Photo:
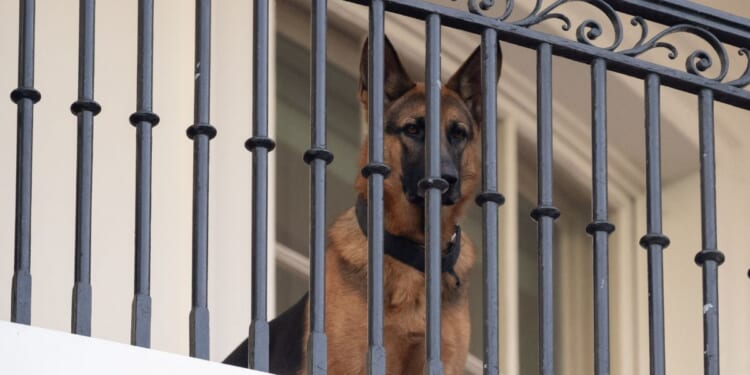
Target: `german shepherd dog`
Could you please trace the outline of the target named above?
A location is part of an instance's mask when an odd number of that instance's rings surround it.
[[[386,37],[384,52],[384,160],[391,169],[390,176],[384,180],[384,246],[386,255],[384,263],[384,335],[388,374],[422,374],[425,363],[425,333],[426,308],[424,263],[424,197],[419,193],[418,182],[425,177],[425,134],[426,98],[425,85],[411,80],[401,64],[394,48]],[[470,330],[468,295],[468,275],[475,258],[472,242],[460,233],[457,224],[479,181],[480,125],[482,108],[481,75],[481,55],[478,47],[441,89],[440,126],[442,130],[440,153],[442,178],[449,182],[449,188],[442,196],[441,223],[442,259],[441,350],[445,374],[462,374],[468,353]],[[366,230],[367,179],[358,174],[354,184],[358,197],[357,204],[339,217],[329,230],[326,254],[326,312],[325,319],[328,348],[328,373],[338,375],[365,374],[367,365],[367,280],[368,244]],[[309,315],[309,302],[306,294],[301,300],[270,323],[270,372],[277,374],[305,374]],[[359,95],[363,110],[367,111],[368,93],[367,40],[361,52]],[[246,339],[224,362],[247,367],[248,343]],[[367,162],[368,142],[364,140],[358,165],[363,168]]]

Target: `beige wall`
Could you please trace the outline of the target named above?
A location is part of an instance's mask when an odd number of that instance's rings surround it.
[[[726,261],[719,269],[720,332],[721,364],[723,369],[729,373],[746,373],[750,368],[750,358],[746,355],[750,349],[750,281],[746,275],[750,264],[750,254],[747,250],[748,236],[746,215],[750,206],[747,193],[750,186],[743,160],[748,160],[747,146],[744,141],[742,146],[727,138],[727,133],[719,130],[717,140],[718,155],[717,184],[718,234],[718,247],[726,254]],[[702,374],[702,357],[685,355],[685,353],[700,353],[702,349],[702,328],[701,271],[692,258],[701,247],[699,176],[697,172],[668,185],[665,191],[664,212],[664,230],[672,240],[671,246],[664,252],[665,272],[666,333],[670,339],[667,350],[668,366],[669,373]]]

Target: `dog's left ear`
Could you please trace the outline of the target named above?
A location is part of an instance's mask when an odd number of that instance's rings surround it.
[[[465,102],[469,108],[477,123],[481,123],[482,111],[482,88],[481,65],[481,47],[477,47],[474,51],[449,80],[445,86],[458,94]],[[502,55],[499,43],[498,42],[497,53],[496,79],[495,86],[501,74]]]

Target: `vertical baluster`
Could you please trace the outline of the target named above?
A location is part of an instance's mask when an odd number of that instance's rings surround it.
[[[384,234],[383,181],[391,170],[384,164],[383,121],[384,95],[384,0],[372,0],[369,9],[368,64],[368,114],[369,132],[368,163],[361,172],[368,180],[368,346],[368,375],[385,375],[386,354],[383,337],[383,238]]]
[[[420,191],[424,189],[425,203],[425,224],[426,258],[425,262],[426,294],[426,362],[425,373],[431,375],[443,374],[443,369],[441,358],[441,266],[441,224],[440,215],[442,195],[448,188],[448,182],[441,177],[440,145],[441,135],[440,102],[440,45],[441,41],[440,28],[440,17],[436,14],[429,14],[426,19],[426,96],[427,100],[425,154],[425,179],[419,181]]]
[[[333,161],[333,154],[326,149],[326,12],[327,0],[314,0],[312,16],[311,93],[312,128],[311,139],[311,147],[304,155],[304,161],[310,165],[311,198],[310,227],[310,297],[309,301],[310,331],[307,350],[308,356],[307,369],[310,374],[325,374],[327,370],[327,341],[325,331],[325,221],[326,165]]]
[[[608,237],[615,229],[614,225],[608,222],[607,171],[606,92],[606,62],[598,58],[593,61],[591,70],[592,88],[592,167],[593,201],[593,221],[587,225],[586,230],[593,238],[594,264],[594,320],[595,374],[600,375],[609,374],[609,288],[608,265]]]
[[[649,331],[650,375],[665,375],[664,313],[663,288],[663,269],[662,252],[669,244],[669,239],[662,232],[661,176],[660,135],[660,78],[655,74],[649,74],[645,81],[645,90],[646,94],[645,103],[646,150],[647,186],[647,233],[640,239],[640,245],[647,250],[648,261],[649,309]]]
[[[216,134],[216,130],[210,123],[210,64],[211,0],[196,0],[195,36],[194,124],[187,128],[187,135],[194,142],[193,189],[192,260],[192,307],[190,313],[190,356],[205,359],[209,359],[209,311],[207,306],[208,258],[209,161],[210,141]]]
[[[708,89],[702,89],[699,95],[699,126],[701,193],[701,219],[702,249],[695,255],[695,262],[702,267],[703,291],[704,368],[704,375],[719,375],[719,343],[718,266],[724,262],[725,256],[717,247],[716,205],[714,130],[713,99],[713,92]]]
[[[267,230],[268,208],[268,153],[275,147],[275,143],[268,136],[268,13],[268,0],[255,0],[253,11],[253,43],[254,47],[253,94],[253,136],[246,141],[245,146],[252,154],[252,218],[251,222],[252,242],[251,256],[252,260],[251,323],[249,331],[248,366],[259,371],[269,371],[269,328],[267,318]]]
[[[498,193],[497,160],[497,90],[496,86],[498,58],[497,32],[493,29],[485,29],[482,34],[481,44],[482,62],[481,68],[482,90],[483,95],[481,124],[482,128],[482,191],[477,197],[476,201],[482,208],[483,300],[483,315],[484,375],[499,375],[499,357],[498,266],[498,209],[504,202],[504,197]]]
[[[24,324],[31,324],[31,275],[30,271],[31,208],[32,157],[33,135],[33,105],[41,99],[41,94],[34,87],[34,42],[35,20],[35,0],[24,0],[20,2],[19,17],[19,48],[18,87],[11,92],[10,96],[12,101],[17,104],[17,145],[16,168],[16,198],[14,272],[12,282],[11,321]]]
[[[90,277],[91,255],[91,214],[93,147],[93,119],[101,110],[100,105],[93,100],[94,78],[94,36],[95,0],[81,0],[79,4],[79,67],[78,100],[71,105],[71,112],[77,116],[77,162],[76,185],[76,224],[75,247],[75,279],[73,291],[72,318],[72,333],[89,336],[91,332],[91,286]]]
[[[138,9],[138,47],[137,70],[137,111],[130,116],[130,123],[136,127],[136,199],[134,297],[132,304],[131,331],[131,344],[143,347],[150,347],[151,315],[150,276],[151,203],[151,193],[152,127],[159,123],[159,118],[152,110],[153,45],[153,0],[139,0]]]
[[[552,107],[552,62],[551,45],[544,43],[537,48],[537,148],[538,170],[538,206],[532,210],[531,215],[538,224],[538,273],[539,305],[539,329],[540,351],[539,362],[540,374],[551,375],[555,373],[554,360],[554,242],[553,234],[554,222],[561,214],[553,204],[553,176],[552,172],[553,162]]]

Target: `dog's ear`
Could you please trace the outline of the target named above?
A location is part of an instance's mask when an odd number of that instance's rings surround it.
[[[403,67],[393,46],[385,36],[384,55],[384,102],[387,103],[398,98],[415,86],[415,83],[411,80]],[[359,99],[366,106],[368,102],[368,40],[365,40],[361,53],[360,66]]]
[[[446,87],[457,93],[465,102],[471,111],[478,124],[481,120],[482,114],[482,89],[481,66],[481,47],[477,47],[475,50],[447,82]],[[497,50],[497,54],[496,79],[499,79],[501,70],[502,60],[502,54],[499,44]],[[496,80],[495,85],[498,85]]]

